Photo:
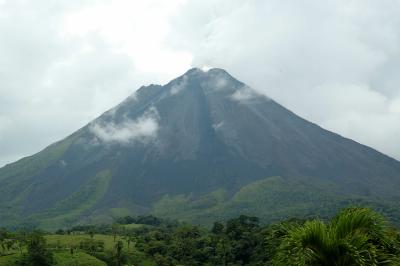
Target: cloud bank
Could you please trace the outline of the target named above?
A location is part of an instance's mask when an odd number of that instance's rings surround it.
[[[159,126],[158,122],[159,116],[155,108],[151,108],[140,117],[134,120],[127,118],[117,124],[113,122],[109,122],[103,123],[101,121],[92,123],[90,126],[90,130],[97,138],[103,142],[108,143],[129,144],[138,141],[142,142],[146,142],[156,137]]]

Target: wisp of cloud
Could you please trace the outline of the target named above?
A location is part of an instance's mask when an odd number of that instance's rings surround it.
[[[129,118],[125,118],[122,122],[118,123],[111,122],[105,123],[97,122],[93,123],[90,127],[90,131],[100,140],[106,143],[112,143],[127,144],[132,143],[138,141],[146,143],[147,142],[155,137],[156,137],[159,126],[158,119],[159,121],[159,116],[156,108],[152,107],[140,117],[134,120]]]

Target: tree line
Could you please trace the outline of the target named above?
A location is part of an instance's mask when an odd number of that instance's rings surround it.
[[[172,230],[152,229],[141,233],[137,243],[137,248],[154,258],[158,265],[366,265],[400,265],[400,235],[398,230],[390,227],[380,215],[367,208],[349,208],[342,211],[328,223],[317,219],[304,221],[296,219],[289,220],[271,225],[261,225],[257,217],[242,216],[229,220],[225,223],[215,222],[211,230],[189,225],[183,225]]]
[[[143,260],[149,265],[171,266],[176,265],[302,265],[400,265],[400,231],[390,225],[382,216],[368,208],[348,208],[341,211],[328,222],[317,219],[308,220],[292,219],[269,225],[262,225],[258,218],[244,215],[223,222],[217,221],[209,228],[157,218],[153,216],[125,217],[116,220],[115,224],[98,226],[92,225],[79,226],[66,230],[58,230],[56,234],[86,234],[90,236],[70,251],[81,250],[111,265],[142,265]],[[0,233],[1,254],[6,254],[10,248],[18,249],[21,255],[14,265],[54,265],[52,253],[55,249],[46,244],[42,232],[12,232],[2,229]],[[105,251],[103,242],[96,239],[95,234],[100,234],[114,236],[113,250]],[[144,225],[130,228],[128,224],[139,224]],[[122,237],[124,241],[118,240],[116,236]]]

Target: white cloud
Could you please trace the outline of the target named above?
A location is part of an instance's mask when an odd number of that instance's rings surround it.
[[[400,97],[395,99],[394,99],[389,106],[390,111],[396,114],[400,114]]]
[[[233,101],[236,101],[240,103],[245,104],[251,103],[255,101],[260,99],[260,97],[267,99],[269,99],[264,95],[259,93],[253,89],[248,86],[243,86],[234,92],[230,97]]]
[[[220,90],[224,88],[228,85],[228,82],[225,76],[221,75],[218,76],[213,79],[213,83],[212,85],[216,90]]]
[[[232,89],[232,87],[230,87],[235,85],[230,83],[231,82],[230,78],[227,78],[226,73],[224,73],[219,71],[215,71],[212,73],[208,74],[212,77],[207,80],[208,81],[203,81],[203,83],[201,84],[203,88],[210,89],[217,91],[220,91],[228,89]],[[208,72],[208,69],[207,71],[202,69],[201,71]]]
[[[159,0],[135,1],[127,0],[114,0],[112,1],[102,1],[96,5],[90,5],[66,16],[64,22],[64,31],[67,36],[86,36],[93,33],[99,34],[102,38],[106,40],[119,51],[131,57],[135,60],[135,67],[142,72],[163,72],[174,75],[178,72],[184,72],[190,65],[193,56],[185,51],[170,49],[162,43],[171,30],[168,21],[177,11],[184,1],[178,0],[161,1]]]
[[[221,122],[213,124],[212,127],[215,128],[213,129],[217,131],[218,130],[224,126],[224,122],[222,120]]]
[[[146,142],[156,137],[159,126],[158,121],[159,117],[156,108],[151,108],[140,117],[134,120],[126,118],[121,122],[117,123],[112,122],[108,122],[96,121],[90,125],[90,131],[99,139],[104,142],[109,143],[114,143],[125,144],[132,143],[136,141]]]

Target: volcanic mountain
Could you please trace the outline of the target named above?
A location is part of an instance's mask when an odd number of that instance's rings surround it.
[[[207,71],[192,69],[165,85],[151,85],[142,87],[124,101],[63,140],[53,144],[35,155],[21,159],[0,169],[0,207],[1,225],[29,224],[46,228],[53,228],[88,222],[106,222],[117,216],[150,213],[160,216],[207,224],[210,220],[223,219],[240,214],[258,215],[267,222],[292,216],[328,216],[339,208],[351,204],[367,204],[384,211],[394,221],[400,217],[399,208],[396,204],[400,198],[400,162],[361,144],[328,131],[299,117],[273,100],[259,94],[220,68]]]

